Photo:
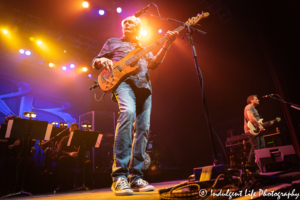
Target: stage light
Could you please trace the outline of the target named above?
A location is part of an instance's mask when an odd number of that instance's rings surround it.
[[[162,33],[162,29],[159,29],[158,32],[160,35]]]
[[[99,9],[99,15],[104,15],[105,13],[105,11],[101,9],[100,11]]]
[[[53,121],[50,123],[54,126],[58,125],[60,123]]]
[[[20,54],[24,54],[25,51],[22,49],[20,49],[19,52]]]
[[[49,67],[53,67],[55,65],[53,63],[49,63]]]
[[[68,124],[66,123],[61,122],[60,124],[59,122],[59,127],[67,127]]]
[[[62,52],[67,53],[67,51],[65,50]]]
[[[32,112],[24,112],[24,117],[29,117],[31,119],[32,118],[36,118],[36,113]]]
[[[66,70],[67,69],[64,65],[62,68],[62,70]]]
[[[91,78],[93,76],[90,74],[87,76]]]
[[[70,64],[70,68],[75,68],[75,64]]]
[[[29,40],[33,42],[35,39],[34,37],[30,37]]]
[[[146,36],[147,35],[147,31],[146,30],[142,30],[141,34],[143,35],[141,36]]]
[[[8,34],[8,31],[6,30],[1,31],[5,34]]]
[[[122,12],[122,8],[120,7],[119,7],[116,9],[117,13],[121,13]]]
[[[36,43],[39,45],[43,44],[42,43],[42,41],[38,40]]]
[[[84,8],[88,8],[89,7],[89,3],[86,1],[85,0],[82,4],[82,5]]]
[[[81,127],[83,127],[85,131],[89,131],[92,127],[92,124],[86,123],[81,123]]]
[[[31,53],[28,49],[25,53],[27,56],[31,55]]]
[[[86,69],[88,68],[84,67],[83,66],[82,71],[86,72],[88,70]]]

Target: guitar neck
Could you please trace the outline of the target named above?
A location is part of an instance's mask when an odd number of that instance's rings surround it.
[[[149,46],[142,50],[137,53],[133,56],[127,60],[126,61],[126,65],[130,65],[135,62],[148,53],[158,46],[165,42],[168,38],[165,36],[161,38]],[[177,31],[179,32],[183,30],[184,28],[184,26],[181,26],[177,28],[173,31]]]
[[[278,120],[276,119],[262,123],[262,126],[265,126],[272,122],[276,122]]]

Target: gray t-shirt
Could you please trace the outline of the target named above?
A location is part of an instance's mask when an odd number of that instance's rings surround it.
[[[249,131],[247,125],[247,124],[249,120],[247,113],[247,111],[251,111],[252,112],[254,117],[255,117],[257,121],[260,120],[260,116],[259,116],[258,112],[253,105],[249,104],[245,107],[244,112],[244,129],[245,133],[248,133]]]

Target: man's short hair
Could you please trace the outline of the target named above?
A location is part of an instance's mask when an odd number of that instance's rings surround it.
[[[78,124],[74,122],[74,123],[71,124],[70,127],[73,126],[77,126],[78,130],[79,129],[79,125]]]
[[[251,101],[256,97],[258,96],[256,95],[252,95],[247,98],[247,103],[250,104],[251,104]]]
[[[121,25],[123,26],[123,22],[127,19],[130,18],[135,24],[137,31],[137,38],[135,39],[139,39],[142,31],[142,24],[140,18],[138,18],[134,16],[129,16],[131,17],[128,17],[123,20],[122,21]]]

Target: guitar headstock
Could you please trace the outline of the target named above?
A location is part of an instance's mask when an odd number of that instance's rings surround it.
[[[278,117],[276,118],[277,122],[280,122],[282,120],[280,119],[282,118]]]
[[[193,26],[197,24],[202,18],[205,18],[209,16],[209,13],[207,12],[203,13],[202,11],[202,13],[197,15],[196,17],[193,17],[187,20],[185,24],[189,26]]]

